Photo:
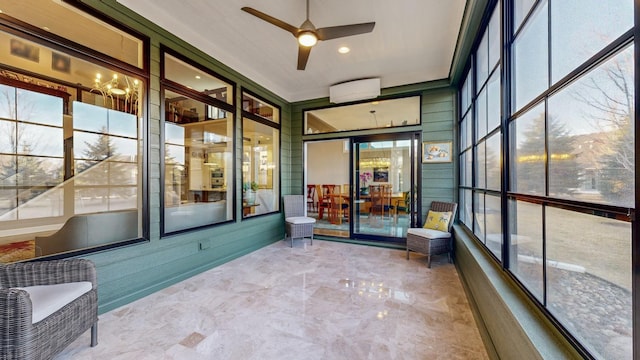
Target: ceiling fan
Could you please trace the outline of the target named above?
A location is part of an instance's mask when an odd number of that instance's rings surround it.
[[[320,40],[328,40],[371,32],[375,26],[375,22],[362,23],[320,28],[317,29],[309,19],[309,0],[306,0],[306,19],[299,28],[250,7],[242,7],[241,9],[292,34],[298,41],[298,59],[297,70],[304,70],[312,47]]]

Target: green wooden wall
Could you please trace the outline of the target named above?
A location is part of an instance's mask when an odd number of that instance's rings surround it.
[[[401,132],[406,131],[421,131],[422,141],[452,141],[452,149],[456,149],[455,135],[455,108],[457,91],[449,86],[447,81],[436,81],[432,82],[382,89],[381,96],[394,96],[421,95],[422,99],[421,108],[421,125],[398,128],[363,131],[353,131],[334,134],[303,135],[303,110],[331,106],[328,98],[317,99],[294,103],[292,107],[292,160],[291,181],[292,191],[299,194],[303,193],[304,178],[303,145],[303,140],[316,140],[337,138],[354,135],[387,133],[391,131]],[[457,181],[455,169],[457,162],[457,158],[454,154],[452,163],[423,164],[421,173],[422,179],[422,213],[426,214],[431,201],[455,201],[457,194]]]
[[[236,104],[241,104],[241,89],[245,88],[281,107],[281,180],[281,193],[286,194],[290,192],[291,152],[291,106],[287,102],[181,40],[122,6],[114,0],[86,0],[82,2],[151,38],[151,70],[148,116],[147,160],[148,168],[148,190],[150,233],[148,242],[110,250],[85,256],[97,264],[99,288],[99,311],[102,313],[138,299],[172,284],[282,239],[284,235],[282,214],[278,213],[242,220],[241,208],[236,207],[235,222],[160,239],[160,194],[162,181],[160,175],[160,130],[162,126],[160,87],[160,43],[173,49],[236,83]],[[236,199],[241,199],[241,158],[242,150],[240,109],[238,105],[236,115]]]
[[[148,115],[148,163],[149,242],[87,255],[97,264],[99,287],[99,309],[102,313],[131,302],[170,285],[282,239],[284,234],[283,219],[280,213],[242,220],[241,209],[236,208],[236,222],[163,238],[160,238],[160,194],[162,181],[160,175],[160,132],[162,125],[160,87],[160,44],[173,49],[236,83],[236,103],[240,104],[241,89],[246,88],[269,101],[281,106],[281,194],[303,193],[304,173],[302,127],[302,109],[330,105],[327,98],[291,104],[217,61],[185,42],[122,6],[114,0],[86,0],[82,2],[151,38],[151,72]],[[383,89],[382,96],[399,96],[409,94],[422,94],[422,124],[409,129],[422,132],[423,140],[449,141],[454,138],[454,118],[455,90],[449,87],[446,80],[387,89]],[[431,200],[455,200],[455,184],[454,163],[425,165],[422,170],[423,186],[423,206],[427,208]],[[241,113],[236,111],[236,198],[241,199]]]

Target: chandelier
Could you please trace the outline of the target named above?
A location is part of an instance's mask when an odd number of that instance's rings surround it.
[[[104,107],[107,107],[107,100],[110,100],[111,106],[112,109],[137,115],[139,102],[139,88],[140,82],[136,79],[131,80],[126,76],[123,77],[123,85],[121,86],[119,77],[115,73],[109,80],[103,81],[101,74],[97,72],[91,92],[97,92],[102,95]]]

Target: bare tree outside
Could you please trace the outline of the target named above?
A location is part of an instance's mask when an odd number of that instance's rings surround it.
[[[627,49],[598,68],[594,73],[580,82],[580,87],[571,93],[574,98],[585,105],[588,110],[583,115],[598,132],[598,144],[601,149],[597,161],[598,189],[604,198],[609,202],[623,206],[633,207],[633,203],[635,187],[634,177],[635,171],[634,115],[633,52]]]

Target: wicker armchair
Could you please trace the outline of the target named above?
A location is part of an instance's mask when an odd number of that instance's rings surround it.
[[[451,262],[452,245],[451,232],[451,228],[455,218],[457,209],[457,203],[453,203],[432,201],[430,210],[440,212],[452,212],[446,231],[442,231],[423,228],[408,228],[407,233],[406,260],[409,260],[409,251],[412,250],[427,255],[427,266],[430,267],[431,259],[432,255],[447,253],[449,262]]]
[[[97,287],[95,266],[91,261],[83,259],[70,259],[0,265],[0,358],[8,360],[21,359],[49,359],[60,352],[91,327],[91,346],[97,345]]]
[[[304,195],[284,195],[284,202],[285,226],[285,241],[288,236],[291,240],[291,247],[293,247],[293,240],[296,238],[301,238],[310,237],[311,245],[313,241],[313,230],[316,219],[306,216],[306,204]]]

